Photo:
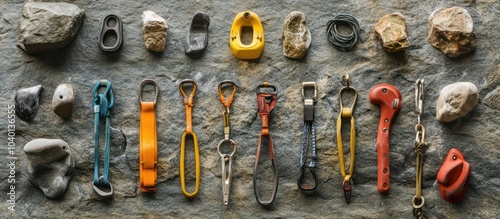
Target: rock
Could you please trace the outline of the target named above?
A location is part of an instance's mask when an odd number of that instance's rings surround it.
[[[429,145],[425,152],[423,164],[422,193],[425,199],[423,214],[429,218],[498,218],[500,194],[500,57],[500,37],[498,1],[354,1],[332,2],[329,7],[314,1],[176,1],[70,0],[86,11],[85,20],[74,42],[60,52],[48,52],[32,57],[15,46],[21,9],[26,1],[0,1],[0,102],[4,104],[0,115],[1,151],[0,184],[1,192],[0,217],[5,218],[45,218],[164,217],[219,218],[230,217],[249,218],[413,218],[411,199],[415,194],[415,125],[417,121],[414,103],[416,78],[425,79],[424,113],[420,119],[426,130],[425,138]],[[33,138],[61,138],[69,144],[76,164],[72,178],[64,195],[56,200],[48,200],[37,187],[31,185],[26,170],[28,163],[22,147]],[[272,112],[270,124],[279,175],[279,187],[274,207],[264,209],[256,202],[252,182],[256,151],[261,124],[257,111],[255,87],[265,81],[278,86],[278,107]],[[109,177],[114,188],[113,199],[100,201],[92,188],[94,159],[92,90],[94,83],[101,79],[112,80],[116,104],[111,113],[111,146]],[[427,19],[432,11],[453,4],[466,8],[473,18],[478,42],[476,51],[457,58],[449,58],[427,42]],[[145,77],[157,80],[160,90],[156,107],[158,150],[158,193],[146,194],[139,191],[139,84]],[[368,101],[370,88],[381,83],[392,84],[400,89],[404,105],[392,123],[390,152],[391,190],[388,196],[382,197],[377,189],[377,129],[380,118],[380,109]],[[191,78],[198,83],[192,114],[192,126],[198,137],[200,150],[201,182],[198,198],[191,200],[182,195],[179,180],[179,157],[180,139],[185,126],[185,108],[177,87],[183,78]],[[338,96],[344,74],[349,74],[352,87],[359,91],[354,110],[356,137],[355,161],[351,204],[346,204],[342,187],[336,138],[336,121],[341,111]],[[314,193],[303,193],[298,187],[301,138],[304,124],[301,85],[305,81],[316,81],[318,90],[315,109],[318,187]],[[237,13],[246,9],[255,9],[259,14],[266,33],[266,48],[258,61],[243,61],[235,59],[228,45],[230,27]],[[39,110],[31,123],[15,118],[16,168],[15,181],[15,211],[9,210],[9,178],[7,137],[9,122],[6,104],[13,104],[16,90],[43,84]],[[440,196],[436,175],[451,147],[459,149],[472,166],[468,191],[458,205],[450,204]],[[435,118],[437,100],[442,87],[459,81],[470,82],[477,86],[480,96],[479,104],[468,116],[449,123],[442,123]],[[216,147],[224,136],[224,106],[220,103],[217,86],[222,80],[231,80],[239,85],[230,111],[231,138],[238,143],[232,165],[232,181],[228,207],[223,204],[221,160]],[[308,53],[300,61],[284,57],[280,33],[286,16],[293,10],[301,10],[305,15],[312,39]],[[386,55],[374,33],[374,27],[380,17],[397,11],[405,16],[411,45],[405,51]],[[360,20],[361,28],[360,40],[351,52],[338,51],[326,38],[326,22],[340,12],[350,13]],[[162,54],[149,51],[144,46],[141,16],[144,10],[153,10],[166,19],[169,25],[166,49]],[[193,16],[198,9],[210,15],[209,44],[198,60],[184,54],[187,32]],[[120,50],[111,53],[102,52],[97,45],[102,18],[115,11],[123,19],[124,41]],[[71,83],[76,93],[73,114],[68,121],[53,113],[51,102],[56,87],[62,83]],[[195,175],[192,139],[188,138],[186,145],[186,184],[188,190],[194,188]],[[343,120],[344,163],[349,169],[349,120]],[[261,149],[262,171],[270,175],[269,148],[263,144]],[[352,105],[353,92],[343,95],[344,108]],[[154,100],[154,89],[144,89],[143,100]],[[105,120],[101,119],[101,161],[103,154]],[[341,33],[351,33],[350,26],[339,24]],[[262,183],[264,193],[272,182],[272,178]],[[223,92],[227,97],[232,91],[224,87]],[[306,96],[314,95],[306,89]],[[309,171],[306,180],[311,180]]]
[[[27,143],[24,147],[24,151],[28,159],[28,170],[27,170],[30,182],[34,185],[41,189],[46,197],[53,199],[57,198],[64,194],[72,175],[75,164],[69,145],[64,141],[60,139],[36,139]]]
[[[210,16],[202,12],[197,12],[193,17],[190,28],[187,38],[187,42],[185,52],[187,54],[193,54],[200,53],[205,50],[208,43],[208,29],[210,22]]]
[[[449,57],[455,57],[475,50],[476,44],[475,34],[473,31],[473,22],[471,16],[465,9],[458,7],[453,7],[436,10],[431,14],[428,20],[428,40],[431,45],[439,49]]]
[[[28,121],[32,120],[36,114],[39,104],[39,100],[42,90],[43,89],[41,85],[38,85],[33,87],[21,89],[16,92],[15,99],[15,110],[16,114],[19,118],[23,120]]]
[[[168,28],[166,20],[158,15],[152,11],[144,11],[142,15],[143,27],[142,27],[145,45],[147,49],[153,51],[157,52],[161,52],[165,49],[167,33]]]
[[[375,26],[375,30],[376,36],[380,39],[380,43],[382,47],[385,51],[389,53],[393,53],[405,50],[409,45],[408,37],[406,29],[406,23],[405,19],[403,15],[399,13],[392,13],[384,16],[379,20]]]
[[[466,115],[475,108],[478,103],[479,95],[477,87],[473,84],[469,82],[458,82],[446,86],[441,90],[440,95],[437,102],[436,115],[437,119],[442,122],[450,122],[462,117]]]
[[[283,54],[287,57],[295,59],[301,59],[307,52],[311,43],[311,34],[307,25],[306,21],[305,16],[302,12],[298,11],[292,11],[285,19],[285,20],[282,32],[283,50]]]
[[[64,83],[59,85],[58,86],[55,91],[52,100],[52,106],[54,113],[55,113],[62,118],[67,118],[71,116],[73,111],[74,103],[74,90],[72,85]]]
[[[22,15],[19,28],[19,35],[17,47],[30,54],[48,51],[58,50],[68,45],[74,38],[78,32],[81,25],[84,19],[85,11],[77,6],[73,4],[61,2],[57,3],[47,2],[28,2],[23,6]]]

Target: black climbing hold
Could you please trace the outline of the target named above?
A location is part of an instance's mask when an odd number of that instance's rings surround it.
[[[210,22],[210,16],[202,12],[196,12],[193,17],[189,32],[187,36],[187,42],[185,52],[187,54],[194,54],[203,52],[206,47],[208,43],[208,29]]]
[[[119,16],[112,14],[110,14],[105,17],[102,23],[101,34],[100,32],[99,42],[99,46],[102,51],[110,52],[118,50],[121,47],[123,39],[123,31],[122,22]],[[106,39],[110,39],[115,40],[110,43],[113,45],[108,45],[110,44],[106,41]],[[114,44],[111,43],[114,42]]]
[[[15,99],[15,112],[18,117],[23,120],[28,121],[32,120],[35,115],[38,108],[39,103],[39,99],[42,91],[42,85],[38,85],[33,87],[21,89],[16,92]]]

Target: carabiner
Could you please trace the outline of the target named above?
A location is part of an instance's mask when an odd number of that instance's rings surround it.
[[[258,85],[257,90],[258,111],[261,118],[261,125],[262,127],[258,142],[256,153],[256,159],[254,167],[253,184],[255,196],[258,203],[263,206],[267,206],[273,203],[275,199],[277,191],[278,185],[278,172],[276,166],[276,162],[271,134],[269,132],[269,120],[270,114],[276,106],[277,96],[277,91],[276,87],[265,82],[264,84]],[[258,165],[260,158],[260,148],[264,137],[268,137],[268,141],[270,156],[273,174],[273,185],[271,197],[269,200],[261,200],[258,192],[257,183],[257,173]],[[270,88],[273,90],[265,92],[261,90],[263,88]]]
[[[93,105],[95,117],[94,115],[94,178],[92,186],[94,190],[99,196],[104,197],[109,197],[113,195],[113,188],[108,178],[109,174],[109,166],[110,152],[111,140],[110,117],[110,111],[114,105],[114,96],[112,92],[111,86],[111,82],[105,80],[101,80],[95,84],[93,91],[94,95]],[[99,133],[100,119],[104,118],[106,119],[105,128],[105,140],[103,176],[99,176]],[[105,87],[105,91],[102,93],[98,93],[99,87]],[[108,187],[109,191],[103,191],[100,187]]]
[[[304,112],[304,125],[302,137],[302,142],[300,162],[300,175],[297,181],[298,186],[301,190],[306,191],[312,191],[316,189],[318,185],[318,178],[315,170],[316,166],[316,161],[317,157],[316,152],[315,127],[314,114],[314,105],[316,101],[317,93],[317,88],[315,82],[302,82],[302,92]],[[314,184],[310,185],[304,184],[305,178],[305,168],[309,168],[311,174],[314,180]],[[307,151],[309,143],[309,138],[311,141],[312,157],[309,165],[306,166]],[[305,89],[311,86],[314,90],[314,96],[311,98],[305,98]]]
[[[229,117],[231,104],[232,104],[237,87],[235,83],[231,81],[222,81],[218,86],[218,90],[221,102],[224,106],[225,110],[223,114],[224,118],[224,139],[220,141],[217,147],[219,155],[221,156],[222,166],[222,178],[223,201],[224,205],[228,205],[229,196],[231,183],[232,167],[232,159],[234,154],[236,150],[236,142],[231,139],[230,133],[230,122]],[[223,93],[222,88],[225,84],[229,84],[233,86],[233,90],[226,102],[226,100]],[[233,148],[232,152],[228,154],[221,152],[221,145],[225,142],[230,142]]]
[[[413,213],[416,218],[420,218],[424,217],[422,208],[424,207],[425,200],[421,193],[422,193],[422,187],[423,158],[427,145],[425,141],[425,128],[423,124],[421,124],[421,116],[423,113],[424,91],[424,79],[417,79],[415,86],[415,104],[417,116],[417,123],[415,127],[416,137],[415,141],[416,163],[416,195],[412,198]],[[420,201],[420,204],[417,204],[417,201]]]
[[[350,203],[352,189],[351,182],[349,181],[343,181],[342,185],[342,189],[343,189],[346,202],[346,203]]]
[[[230,139],[228,140],[224,139],[219,142],[219,143],[217,147],[218,152],[221,158],[222,166],[222,173],[221,178],[222,182],[223,200],[224,205],[228,205],[232,174],[232,162],[233,156],[236,150],[236,143],[234,140]],[[224,142],[230,142],[233,148],[232,152],[228,154],[226,153],[222,153],[220,148]]]
[[[158,93],[158,87],[155,81],[150,79],[146,79],[141,82],[139,89],[140,115],[140,133],[139,131],[140,139],[140,161],[139,165],[140,171],[140,178],[139,189],[144,192],[156,192],[158,152],[157,145],[156,109],[156,105]],[[155,93],[154,100],[145,102],[142,97],[143,89],[146,84],[152,84],[155,88]]]
[[[350,86],[350,80],[349,75],[345,74],[344,78],[346,86],[342,87],[339,92],[340,111],[337,121],[337,136],[338,152],[340,165],[340,172],[344,180],[342,187],[344,191],[345,198],[347,203],[350,203],[351,191],[351,185],[350,180],[353,174],[355,159],[356,140],[355,137],[355,121],[353,115],[354,107],[357,100],[357,90]],[[350,157],[349,174],[346,174],[345,170],[344,155],[343,151],[342,128],[342,119],[350,119]],[[343,99],[342,97],[344,92],[351,91],[349,90],[353,91],[354,95],[353,101],[351,107],[343,107]],[[346,183],[348,186],[348,190],[346,190]]]
[[[193,101],[197,85],[194,81],[187,79],[189,80],[183,80],[179,85],[179,90],[183,99],[184,104],[186,109],[186,128],[183,134],[181,139],[180,160],[180,173],[181,189],[184,195],[189,198],[194,198],[197,194],[199,189],[200,179],[200,158],[199,153],[198,140],[196,135],[192,128],[192,113]],[[188,193],[186,189],[185,182],[185,165],[184,167],[185,159],[185,140],[187,136],[192,136],[193,140],[194,147],[195,163],[195,172],[196,178],[195,185],[195,189],[192,193]],[[186,94],[183,89],[184,84],[192,84],[193,89],[189,97]]]
[[[423,109],[424,93],[424,79],[418,79],[415,84],[415,100],[416,112],[418,116],[418,124],[420,124],[420,118],[423,113]]]

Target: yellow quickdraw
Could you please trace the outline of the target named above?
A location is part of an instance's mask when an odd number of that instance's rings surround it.
[[[340,109],[341,111],[337,120],[337,138],[340,172],[344,180],[342,184],[342,189],[343,187],[346,202],[349,203],[350,202],[352,186],[351,188],[351,179],[353,172],[354,168],[355,154],[355,146],[356,142],[355,135],[355,124],[353,115],[352,115],[357,98],[357,90],[350,86],[350,79],[348,74],[344,78],[346,84],[347,85],[340,89],[339,94]],[[350,133],[350,158],[349,173],[347,176],[345,172],[345,167],[343,149],[342,133],[341,131],[343,118],[350,119],[351,126]],[[343,107],[342,98],[342,93],[351,90],[354,92],[354,99],[351,107]]]
[[[186,110],[186,128],[182,136],[180,154],[180,172],[181,188],[184,195],[189,198],[192,198],[196,196],[198,192],[200,183],[200,160],[198,142],[197,137],[195,133],[192,129],[192,111],[193,101],[196,90],[196,83],[191,80],[183,80],[179,86],[179,90],[183,98],[184,103]],[[195,185],[195,189],[192,193],[188,193],[186,189],[185,182],[185,138],[190,135],[191,135],[193,139],[195,160],[195,172],[196,178]],[[189,97],[185,93],[183,89],[184,84],[192,84],[193,88]]]

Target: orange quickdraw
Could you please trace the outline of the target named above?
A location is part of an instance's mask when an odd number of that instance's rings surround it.
[[[154,80],[146,79],[141,82],[140,88],[139,99],[141,108],[140,119],[140,182],[139,189],[144,192],[156,192],[157,172],[157,142],[156,119],[156,114],[155,110],[158,92],[158,86]],[[155,97],[152,103],[143,101],[142,96],[143,89],[146,84],[152,84],[155,88]]]

